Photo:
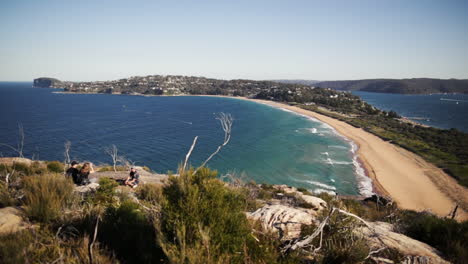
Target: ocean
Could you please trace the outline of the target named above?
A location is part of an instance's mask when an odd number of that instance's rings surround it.
[[[200,137],[189,162],[194,166],[201,164],[223,141],[224,133],[215,117],[219,112],[230,113],[234,119],[231,142],[208,163],[208,167],[218,170],[221,175],[230,173],[258,183],[286,184],[319,192],[334,192],[347,195],[370,194],[370,180],[364,176],[355,154],[356,146],[336,133],[330,126],[313,119],[269,106],[248,101],[228,98],[183,96],[179,97],[153,97],[94,94],[59,94],[56,89],[31,88],[31,83],[10,83],[2,82],[0,86],[0,143],[16,145],[18,134],[18,123],[24,127],[25,137],[24,156],[40,160],[64,160],[64,142],[71,141],[71,158],[80,161],[91,161],[96,164],[111,163],[111,157],[105,153],[105,149],[113,144],[117,146],[120,154],[138,165],[144,165],[159,173],[174,172],[184,159],[195,136]],[[0,146],[0,156],[15,156],[8,147]]]
[[[420,95],[413,95],[391,94],[381,93],[359,92],[352,93],[359,96],[370,104],[376,107],[387,111],[392,110],[396,112],[400,115],[408,118],[419,123],[434,127],[446,129],[455,128],[461,131],[468,132],[468,94],[442,94]]]

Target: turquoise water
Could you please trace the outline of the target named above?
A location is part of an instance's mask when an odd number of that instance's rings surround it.
[[[0,83],[0,102],[1,112],[0,143],[16,144],[18,123],[23,124],[26,136],[25,156],[46,160],[63,160],[63,143],[68,140],[72,142],[71,158],[83,161],[89,160],[95,163],[110,163],[111,159],[103,150],[112,144],[117,145],[121,154],[140,165],[146,165],[158,172],[174,171],[183,160],[195,136],[200,136],[190,162],[195,166],[200,164],[222,143],[224,135],[215,115],[220,112],[230,113],[234,118],[231,142],[207,165],[223,174],[232,173],[254,180],[259,183],[286,184],[316,191],[335,191],[340,194],[358,194],[360,187],[369,189],[369,182],[357,172],[358,166],[350,143],[335,133],[332,128],[315,120],[272,107],[248,101],[226,98],[202,97],[150,97],[115,95],[57,94],[51,89],[30,88],[32,83]],[[15,155],[8,148],[0,147],[0,151],[3,156]]]

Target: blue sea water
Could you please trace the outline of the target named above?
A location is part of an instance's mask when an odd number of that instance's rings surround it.
[[[63,160],[64,143],[68,140],[72,143],[71,153],[72,159],[97,163],[111,163],[111,158],[105,152],[105,148],[115,143],[120,153],[138,165],[145,165],[160,173],[175,171],[184,158],[195,136],[200,136],[190,161],[195,166],[200,164],[223,142],[224,134],[215,116],[221,112],[230,113],[234,118],[231,142],[208,163],[208,167],[216,169],[222,174],[231,173],[242,175],[259,183],[286,184],[318,191],[334,191],[338,193],[352,195],[369,189],[369,180],[364,177],[355,157],[353,145],[337,134],[331,127],[318,121],[272,107],[248,101],[226,98],[204,97],[152,97],[117,95],[83,94],[59,94],[53,89],[31,88],[31,83],[0,83],[0,143],[15,145],[17,141],[19,123],[23,125],[25,133],[25,156],[45,160]],[[9,148],[0,146],[0,154],[4,156],[16,155]]]
[[[380,109],[388,111],[392,110],[412,120],[426,125],[446,129],[455,128],[468,133],[468,94],[443,94],[421,95],[413,95],[391,94],[381,93],[359,92],[352,93],[359,96],[370,104]]]

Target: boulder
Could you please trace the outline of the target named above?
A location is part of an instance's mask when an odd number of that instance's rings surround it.
[[[316,210],[314,211],[319,211],[324,209],[327,208],[327,204],[323,199],[313,196],[309,195],[305,195],[299,192],[298,191],[297,196],[301,198],[308,204],[312,206],[312,209]]]
[[[264,229],[273,232],[279,232],[280,238],[286,240],[298,237],[301,232],[301,225],[307,225],[316,224],[315,211],[309,209],[299,208],[294,208],[279,204],[275,204],[271,205],[266,205],[251,213],[247,213],[247,218],[254,220],[259,221]]]
[[[20,209],[13,207],[6,207],[0,209],[0,235],[16,232],[21,230],[27,228],[28,224],[23,220],[23,213]]]
[[[356,233],[364,238],[372,249],[389,248],[396,250],[407,257],[407,263],[432,263],[436,264],[443,263],[449,263],[441,258],[438,251],[425,243],[418,241],[399,233],[394,232],[393,225],[383,222],[369,222],[370,228],[365,226],[356,229]]]
[[[95,192],[99,186],[99,184],[93,182],[87,185],[77,186],[76,185],[75,190],[76,192],[84,194],[83,193]]]

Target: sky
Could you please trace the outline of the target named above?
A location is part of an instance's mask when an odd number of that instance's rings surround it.
[[[468,79],[468,1],[444,0],[356,0],[296,1],[292,0],[208,1],[179,1],[61,0],[0,0],[0,81],[30,81],[38,77],[54,77],[61,80],[78,81],[110,80],[134,76],[161,74],[189,75],[225,79],[286,79],[337,80],[379,78],[414,78],[419,77]]]

